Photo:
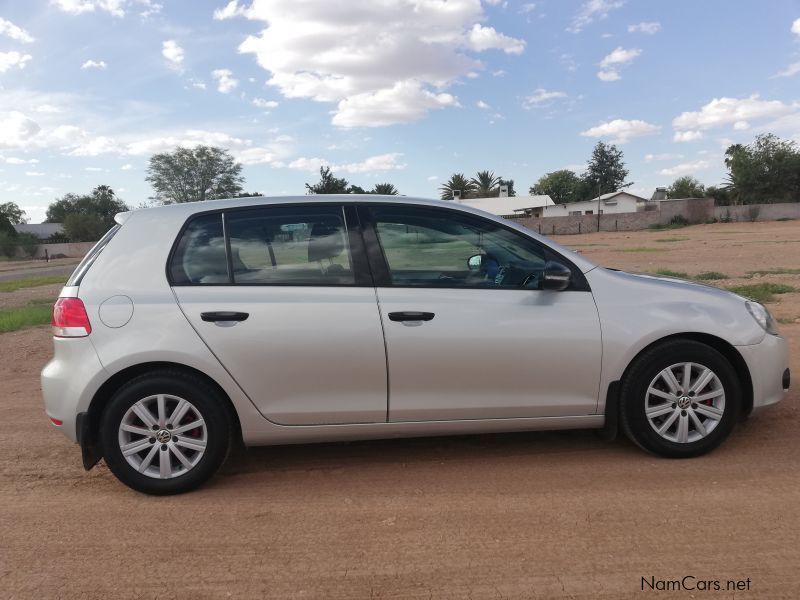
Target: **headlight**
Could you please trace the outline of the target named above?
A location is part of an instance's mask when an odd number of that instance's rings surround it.
[[[765,306],[756,302],[747,301],[745,304],[749,312],[762,328],[767,332],[774,335],[778,335],[777,324],[774,319]]]

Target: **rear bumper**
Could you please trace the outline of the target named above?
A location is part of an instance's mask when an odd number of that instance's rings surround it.
[[[41,384],[46,414],[51,418],[63,422],[57,428],[73,442],[78,442],[77,418],[79,413],[87,411],[93,397],[99,387],[108,375],[99,360],[95,350],[89,339],[85,338],[54,338],[54,356],[43,369],[41,375]]]
[[[784,385],[788,383],[789,355],[787,341],[782,337],[768,334],[759,344],[740,346],[736,347],[746,362],[750,372],[753,386],[753,409],[752,414],[756,414],[766,407],[778,403],[789,389],[784,389]]]

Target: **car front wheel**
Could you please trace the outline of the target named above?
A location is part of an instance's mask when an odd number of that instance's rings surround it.
[[[231,421],[220,394],[200,379],[181,372],[164,371],[145,374],[130,381],[115,393],[103,415],[100,432],[107,466],[118,479],[135,490],[149,494],[162,495],[182,493],[198,487],[216,472],[228,453],[231,437]]]
[[[653,347],[640,356],[631,367],[623,382],[621,416],[623,428],[629,438],[645,450],[665,457],[678,458],[698,456],[715,448],[730,434],[740,412],[741,401],[740,383],[729,361],[715,349],[699,342],[688,340],[674,340]]]

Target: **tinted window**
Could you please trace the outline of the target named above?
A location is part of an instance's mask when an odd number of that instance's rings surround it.
[[[543,249],[533,241],[489,221],[449,211],[388,207],[376,207],[371,210],[377,233],[390,273],[392,283],[400,286],[504,288],[541,289],[545,261]]]
[[[229,280],[221,213],[200,216],[192,220],[184,231],[173,257],[170,270],[173,284],[213,284],[228,283]]]
[[[234,283],[245,284],[346,285],[355,283],[346,227],[341,206],[320,206],[316,207],[274,207],[232,212],[226,214],[226,226],[229,237]]]

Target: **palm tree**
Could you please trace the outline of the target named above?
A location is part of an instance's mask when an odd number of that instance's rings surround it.
[[[454,191],[460,191],[461,198],[467,198],[474,197],[475,190],[475,186],[473,182],[467,179],[463,173],[454,173],[447,182],[440,187],[441,197],[442,200],[452,200]]]
[[[493,171],[479,171],[474,178],[471,179],[471,183],[475,186],[475,192],[478,197],[488,197],[497,196],[499,193],[499,185],[502,180],[499,176],[496,177]]]
[[[373,189],[370,193],[380,195],[398,195],[398,191],[393,184],[389,183],[381,183],[375,185]]]

